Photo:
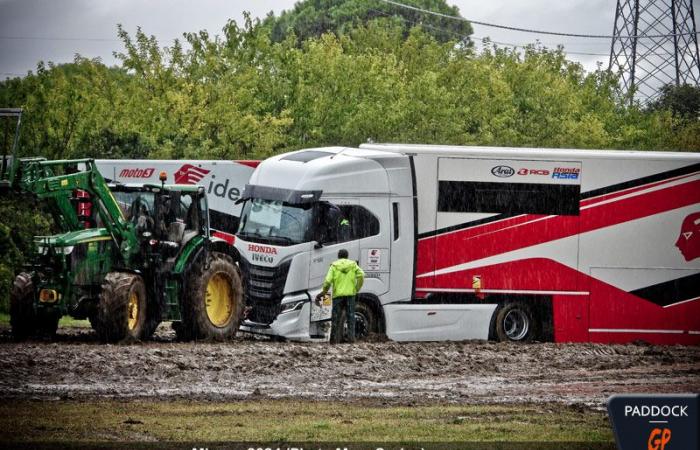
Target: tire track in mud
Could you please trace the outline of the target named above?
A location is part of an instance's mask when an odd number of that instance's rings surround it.
[[[641,392],[670,393],[700,391],[700,347],[540,343],[524,345],[478,342],[413,343],[381,342],[331,346],[323,343],[281,343],[241,338],[231,343],[175,343],[169,330],[161,327],[155,341],[130,345],[104,345],[97,343],[92,331],[80,329],[61,330],[58,342],[12,343],[6,330],[0,332],[0,397],[7,399],[133,398],[223,400],[249,399],[259,397],[359,401],[382,404],[463,403],[518,403],[553,402],[601,407],[608,396],[614,393]]]

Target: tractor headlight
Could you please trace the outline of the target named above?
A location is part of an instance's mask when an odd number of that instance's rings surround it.
[[[304,303],[306,303],[306,300],[297,300],[299,301],[294,301],[287,303],[282,304],[280,314],[295,311],[301,310],[303,306]]]
[[[41,289],[39,293],[39,301],[43,303],[53,303],[60,299],[60,296],[56,290],[50,289]]]

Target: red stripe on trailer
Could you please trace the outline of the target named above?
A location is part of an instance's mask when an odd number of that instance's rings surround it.
[[[580,291],[575,293],[543,294],[552,298],[555,342],[605,342],[624,343],[639,340],[657,344],[700,344],[700,334],[694,334],[692,330],[700,330],[700,300],[687,301],[663,307],[550,259],[533,258],[479,267],[437,276],[436,283],[441,288],[470,288],[472,277],[477,274],[481,277],[483,290],[502,289],[537,291],[551,291],[554,285],[561,291]],[[490,302],[488,294],[484,302]]]
[[[255,168],[259,165],[261,161],[257,160],[236,160],[233,162],[240,164],[253,168]]]
[[[436,236],[419,242],[418,251],[418,274],[425,273],[547,242],[649,216],[700,202],[700,179],[690,182],[591,207],[580,211],[580,216],[543,216],[529,215],[530,220],[510,227],[498,229],[491,232],[486,231],[476,234],[470,229]],[[430,267],[434,258],[434,267]]]
[[[694,172],[692,173],[666,179],[656,182],[622,190],[611,193],[589,198],[581,201],[581,207],[587,206],[604,201],[610,200],[615,198],[620,197],[648,189],[671,182],[694,176],[699,172]]]

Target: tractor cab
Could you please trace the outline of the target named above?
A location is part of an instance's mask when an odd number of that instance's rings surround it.
[[[162,263],[171,266],[186,247],[196,237],[209,237],[208,208],[204,188],[186,185],[131,185],[115,184],[111,189],[127,220],[131,222],[142,246],[150,253],[159,253],[163,258]]]

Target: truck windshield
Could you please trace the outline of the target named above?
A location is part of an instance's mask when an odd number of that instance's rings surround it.
[[[240,224],[237,235],[246,240],[255,242],[268,243],[279,245],[292,245],[310,241],[313,212],[313,204],[294,205],[278,201],[259,199],[252,199],[245,202],[241,215]]]

